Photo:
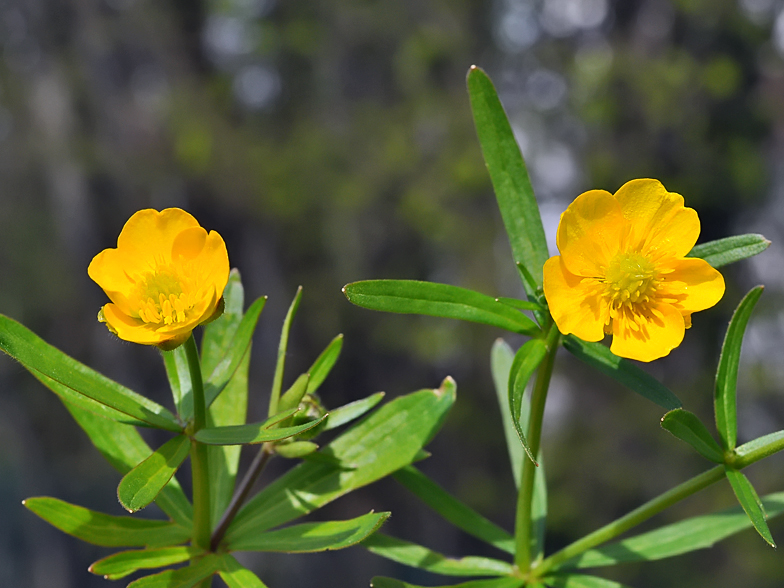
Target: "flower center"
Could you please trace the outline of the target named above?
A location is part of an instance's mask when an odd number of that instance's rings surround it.
[[[611,260],[605,275],[606,293],[611,302],[611,307],[618,308],[625,305],[645,304],[651,299],[658,286],[658,273],[653,263],[644,256],[638,253],[620,253]]]
[[[168,325],[186,320],[186,312],[191,309],[194,303],[192,293],[183,291],[183,279],[172,267],[163,267],[147,273],[139,285],[139,294],[140,306],[138,312],[140,318],[147,323],[161,324]]]

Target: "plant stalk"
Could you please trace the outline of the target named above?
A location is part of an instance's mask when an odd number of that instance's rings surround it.
[[[208,449],[206,445],[192,438],[190,454],[191,459],[194,513],[192,542],[194,546],[207,550],[210,544],[211,525],[210,516],[211,511],[210,500],[210,483]],[[206,408],[199,355],[193,333],[184,344],[190,373],[193,397],[193,418],[192,435],[206,426]]]
[[[531,517],[535,475],[537,465],[524,453],[516,515],[515,532],[516,549],[515,554],[515,563],[520,571],[526,572],[531,569],[532,553],[532,522]],[[542,424],[545,405],[559,340],[560,334],[556,325],[552,323],[546,337],[547,353],[542,363],[537,370],[537,375],[532,392],[527,435],[527,439],[532,455],[538,457],[541,437]]]

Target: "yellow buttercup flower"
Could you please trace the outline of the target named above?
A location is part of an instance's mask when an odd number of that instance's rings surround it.
[[[105,292],[111,301],[102,308],[99,317],[120,339],[170,350],[183,343],[197,326],[219,316],[223,306],[222,297],[230,272],[227,250],[222,237],[215,231],[208,232],[188,213],[176,207],[160,211],[150,209],[138,211],[127,221],[119,236],[116,249],[106,249],[94,257],[88,268],[88,274]]]
[[[607,334],[612,334],[611,351],[618,356],[644,361],[650,361],[665,356],[682,342],[685,329],[691,326],[691,314],[715,305],[723,295],[725,287],[722,275],[703,260],[684,257],[696,243],[700,229],[699,217],[693,209],[684,207],[683,197],[667,191],[658,180],[638,179],[625,183],[614,195],[602,190],[593,190],[580,195],[561,216],[557,234],[557,244],[560,254],[547,260],[544,266],[544,292],[553,318],[560,331],[592,342],[599,341]]]

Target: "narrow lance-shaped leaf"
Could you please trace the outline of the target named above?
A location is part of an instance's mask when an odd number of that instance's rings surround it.
[[[168,570],[149,576],[144,577],[130,583],[127,588],[192,588],[205,579],[216,573],[222,567],[222,555],[210,553],[198,560],[193,565],[173,570]]]
[[[412,462],[437,431],[455,399],[455,382],[448,377],[437,390],[424,390],[397,398],[379,409],[338,437],[315,455],[326,455],[331,463],[309,460],[296,466],[266,487],[243,507],[225,535],[230,542],[241,541],[248,537],[285,523],[310,512],[353,490],[377,480]]]
[[[10,318],[0,315],[0,349],[18,361],[28,370],[50,379],[64,387],[128,416],[146,426],[178,432],[183,428],[172,413],[162,406],[85,366],[44,341],[27,328]]]
[[[757,255],[769,247],[770,241],[759,234],[745,234],[725,238],[697,245],[686,255],[690,257],[705,259],[712,267],[716,268]]]
[[[371,280],[347,284],[342,290],[349,301],[363,308],[388,312],[423,315],[464,320],[493,326],[517,333],[532,336],[539,334],[540,330],[533,320],[516,310],[492,297],[467,289],[451,285],[409,280]]]
[[[734,534],[750,528],[752,524],[745,512],[738,506],[714,513],[691,518],[672,524],[598,548],[589,550],[580,555],[561,564],[558,568],[589,568],[614,565],[624,562],[647,561],[658,560],[679,555],[700,549],[705,549]],[[769,518],[781,515],[784,511],[784,491],[764,497],[762,502]]]
[[[103,576],[107,579],[112,580],[120,579],[141,569],[151,569],[163,567],[187,561],[202,551],[198,548],[190,546],[174,546],[158,548],[118,552],[93,563],[88,569],[91,573]]]
[[[514,554],[514,539],[510,534],[487,519],[448,493],[437,484],[413,466],[409,465],[392,474],[394,478],[445,519],[460,529],[501,550]]]
[[[224,290],[224,311],[218,319],[210,322],[204,326],[201,348],[201,364],[203,379],[207,380],[221,360],[229,353],[234,338],[244,316],[244,290],[239,272],[236,268],[231,270],[228,283]]]
[[[665,414],[661,421],[661,426],[678,438],[689,444],[699,453],[707,459],[716,463],[723,463],[724,459],[722,449],[714,439],[706,427],[696,415],[683,409],[675,409]]]
[[[228,352],[218,363],[209,377],[204,383],[205,401],[208,407],[228,384],[241,365],[244,357],[249,351],[253,334],[255,330],[259,317],[266,303],[266,298],[259,298],[249,307],[237,329]]]
[[[265,584],[252,572],[244,567],[232,556],[228,554],[223,554],[221,566],[219,570],[219,575],[229,588],[267,588]]]
[[[753,310],[763,291],[763,286],[758,286],[750,291],[740,303],[734,313],[729,325],[722,348],[715,380],[714,404],[716,425],[722,447],[728,451],[734,449],[737,442],[737,410],[736,389],[742,342],[746,327]]]
[[[270,397],[268,414],[271,416],[279,412],[278,404],[281,392],[289,334],[292,322],[299,306],[302,294],[302,289],[301,285],[298,289],[285,317],[280,336],[277,358]]]
[[[309,377],[307,393],[311,394],[317,390],[331,371],[339,356],[342,349],[344,335],[340,334],[334,338],[323,352],[318,357],[308,371]]]
[[[180,435],[168,441],[124,476],[118,486],[118,497],[123,507],[130,512],[135,512],[150,504],[172,477],[188,455],[190,448],[190,439],[184,435]]]
[[[328,430],[336,428],[358,418],[376,406],[384,398],[384,392],[377,392],[365,398],[355,401],[332,410],[330,410],[329,414],[323,425],[323,430]]]
[[[171,545],[187,541],[190,537],[190,529],[169,521],[143,519],[136,517],[107,515],[65,502],[56,498],[44,497],[32,497],[23,502],[24,506],[55,527],[68,534],[92,544],[108,547],[151,547]]]
[[[545,585],[551,588],[629,588],[618,582],[594,576],[581,574],[569,574],[567,575],[556,575],[547,577],[543,579]]]
[[[356,544],[375,532],[389,516],[388,512],[372,513],[348,520],[299,524],[246,537],[241,540],[228,542],[227,549],[235,551],[261,551],[295,553],[303,553],[342,549]]]
[[[731,485],[736,497],[755,529],[764,540],[770,545],[775,548],[776,546],[769,529],[766,520],[767,519],[762,502],[748,479],[742,472],[733,469],[729,467],[725,467],[726,476]]]
[[[542,268],[549,255],[544,231],[536,199],[520,149],[492,82],[484,71],[472,65],[467,76],[467,85],[477,132],[515,260],[527,268],[537,286],[542,286]],[[534,294],[529,285],[523,281],[530,298]]]
[[[152,454],[152,450],[142,438],[135,427],[118,423],[96,415],[64,399],[64,404],[75,420],[86,433],[95,446],[113,467],[123,474],[127,473],[134,467]],[[175,476],[170,481],[156,497],[156,502],[165,513],[182,526],[190,529],[192,521],[192,506],[179,484]],[[51,381],[49,385],[54,385]]]
[[[525,389],[531,377],[543,360],[547,353],[547,346],[544,340],[538,339],[532,339],[524,344],[516,353],[510,370],[508,388],[508,400],[513,424],[524,449],[530,460],[538,465],[536,459],[528,445],[525,435],[520,424],[520,417]]]
[[[515,485],[519,489],[522,464],[523,449],[518,436],[517,431],[512,419],[512,413],[510,408],[508,388],[511,369],[515,354],[509,345],[502,339],[497,339],[494,343],[491,350],[491,372],[501,414],[503,428]]]
[[[327,415],[301,425],[286,427],[274,428],[277,416],[264,422],[251,424],[209,428],[202,429],[195,434],[195,439],[202,443],[213,445],[233,445],[254,444],[277,441],[288,438],[308,430],[318,425]],[[293,414],[297,409],[293,409],[280,414]]]
[[[182,345],[171,351],[162,351],[162,357],[177,411],[182,420],[186,421],[192,417],[193,413],[193,397],[191,381],[187,357],[185,351],[185,347]]]
[[[308,388],[309,379],[309,375],[307,374],[301,374],[288,390],[281,396],[278,406],[278,412],[297,408],[298,407]]]
[[[514,571],[512,565],[506,562],[490,558],[469,556],[457,559],[448,557],[420,545],[395,538],[377,532],[363,541],[362,545],[372,553],[404,565],[426,570],[433,573],[456,576],[510,576]]]
[[[507,577],[482,580],[474,580],[458,584],[442,585],[435,588],[522,588],[527,585],[525,580],[519,578]],[[371,581],[371,588],[430,588],[425,586],[416,585],[390,578],[382,577],[374,577]]]
[[[598,343],[585,342],[572,335],[568,335],[563,338],[563,344],[566,349],[582,361],[615,379],[643,397],[668,410],[681,408],[682,404],[675,394],[652,376],[635,365],[629,360],[621,358],[615,355],[606,347]]]

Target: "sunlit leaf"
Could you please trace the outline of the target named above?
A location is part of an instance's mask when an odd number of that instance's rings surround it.
[[[227,540],[231,542],[239,541],[302,516],[355,489],[375,481],[411,463],[438,430],[455,399],[455,384],[449,377],[439,389],[421,391],[402,396],[383,406],[338,437],[315,455],[326,455],[333,461],[345,465],[342,469],[331,463],[307,460],[293,468],[266,487],[242,508],[227,532]]]
[[[723,463],[724,459],[722,450],[705,426],[696,415],[683,409],[675,409],[665,414],[661,421],[661,426],[678,438],[686,442],[707,459],[716,463]]]
[[[318,450],[319,446],[315,443],[308,441],[295,441],[290,443],[281,444],[275,445],[275,452],[282,457],[291,459],[294,458],[301,458],[311,454]]]
[[[184,435],[179,435],[168,441],[125,475],[118,486],[118,497],[123,507],[130,512],[135,512],[149,505],[172,477],[188,455],[191,443],[189,438]]]
[[[547,346],[544,340],[538,339],[532,339],[522,345],[515,355],[510,371],[508,386],[508,399],[512,421],[519,439],[529,459],[536,464],[536,458],[529,447],[520,423],[521,410],[525,389],[531,377],[547,354]]]
[[[323,426],[323,430],[328,430],[336,428],[358,418],[366,413],[378,404],[384,398],[384,392],[378,392],[363,399],[358,400],[332,410],[330,410],[329,414]]]
[[[569,574],[567,575],[559,575],[549,576],[543,579],[545,585],[551,588],[627,588],[626,586],[617,582],[594,576],[579,574]]]
[[[542,285],[542,268],[549,255],[544,231],[536,199],[520,149],[506,115],[491,81],[484,71],[472,65],[467,76],[467,86],[477,133],[515,260],[526,267],[538,287]],[[524,279],[524,284],[530,298],[535,293]]]
[[[482,580],[474,580],[458,584],[442,585],[433,588],[521,588],[526,585],[526,581],[520,578],[507,577]],[[371,581],[371,588],[429,588],[422,586],[416,585],[390,578],[382,577],[374,577]]]
[[[729,467],[725,467],[726,476],[731,485],[736,497],[755,529],[764,540],[770,545],[775,548],[776,546],[769,529],[766,521],[767,517],[762,503],[754,488],[746,476],[741,472],[733,469]]]
[[[238,269],[232,269],[229,276],[229,280],[223,294],[224,300],[224,311],[219,318],[205,325],[201,345],[201,364],[203,379],[208,379],[217,366],[230,350],[234,338],[244,316],[244,290]]]
[[[758,286],[750,291],[742,300],[735,311],[728,327],[720,357],[715,382],[714,403],[716,424],[722,447],[726,450],[734,450],[737,440],[737,408],[736,389],[742,342],[746,327],[753,310],[763,291],[763,286]]]
[[[375,554],[405,565],[426,570],[433,573],[457,576],[507,576],[513,573],[513,566],[506,562],[490,558],[470,556],[457,559],[448,557],[417,544],[405,541],[376,532],[361,544],[370,551]]]
[[[187,541],[190,537],[190,529],[169,521],[149,520],[127,516],[113,516],[97,512],[50,497],[32,497],[23,502],[24,506],[55,527],[66,533],[92,544],[108,547],[153,547],[173,545]]]
[[[274,420],[278,415],[264,422],[251,424],[209,428],[202,429],[195,434],[194,438],[202,443],[213,445],[241,445],[277,441],[288,438],[308,430],[319,424],[325,417],[311,421],[301,425],[277,428],[273,428],[275,423],[270,424],[269,420]],[[292,409],[280,414],[293,413],[297,409]]]
[[[445,284],[407,280],[371,280],[348,284],[342,289],[349,301],[363,308],[388,312],[425,315],[470,321],[497,327],[520,334],[535,335],[540,333],[538,326],[527,316],[492,297],[467,289]]]
[[[189,368],[187,356],[185,350],[185,346],[182,345],[171,351],[162,351],[162,355],[173,398],[178,414],[183,421],[186,421],[193,416],[193,395]]]
[[[672,524],[605,546],[590,550],[561,564],[560,568],[587,568],[613,565],[623,562],[657,560],[711,547],[716,543],[734,534],[752,527],[752,523],[740,506],[710,514],[694,517]],[[784,491],[763,497],[762,502],[769,519],[784,513]]]
[[[299,286],[293,300],[289,307],[282,327],[278,350],[276,365],[270,397],[268,414],[271,416],[279,412],[278,404],[282,387],[288,341],[291,325],[299,306],[302,294],[302,287]]]
[[[342,347],[344,335],[340,334],[333,339],[327,347],[314,362],[308,371],[310,377],[306,393],[311,394],[317,390],[328,375],[339,357]]]
[[[681,408],[682,404],[675,394],[652,376],[638,367],[629,360],[618,357],[602,344],[583,341],[572,335],[568,335],[563,338],[563,346],[580,360],[615,379],[643,397],[668,410]]]
[[[516,487],[519,488],[522,467],[523,451],[515,425],[512,421],[508,390],[509,376],[515,353],[505,341],[499,338],[494,343],[491,350],[491,371],[501,414],[503,428],[512,471]]]
[[[393,477],[421,500],[445,519],[457,527],[485,542],[511,554],[515,552],[514,538],[508,533],[451,495],[413,466],[407,466],[394,473]]]
[[[164,407],[102,375],[70,357],[41,339],[24,326],[6,316],[0,315],[0,349],[18,361],[31,372],[49,379],[63,387],[123,414],[146,426],[177,432],[181,431],[182,427],[173,414]],[[104,412],[100,415],[111,419],[110,412]]]
[[[298,407],[308,388],[309,378],[309,374],[306,373],[299,376],[292,385],[281,397],[278,406],[278,412],[289,410]]]
[[[219,570],[219,575],[229,588],[268,588],[254,573],[240,565],[234,557],[228,554],[223,554],[221,566]]]
[[[166,570],[157,574],[141,578],[129,584],[127,588],[192,588],[200,582],[216,573],[222,565],[222,556],[218,554],[209,554],[198,560],[194,565],[172,570]]]
[[[746,234],[724,238],[697,245],[686,255],[690,257],[694,257],[703,259],[716,268],[757,255],[769,247],[770,242],[761,235],[757,234]]]
[[[110,580],[120,579],[141,569],[151,569],[163,567],[186,561],[203,551],[197,548],[189,546],[173,546],[158,548],[118,552],[95,562],[87,570],[94,574],[104,576]]]
[[[281,529],[246,536],[242,539],[227,541],[227,549],[234,551],[263,551],[297,553],[313,552],[342,549],[356,544],[375,532],[389,516],[389,512],[372,513],[348,520],[298,524]]]

